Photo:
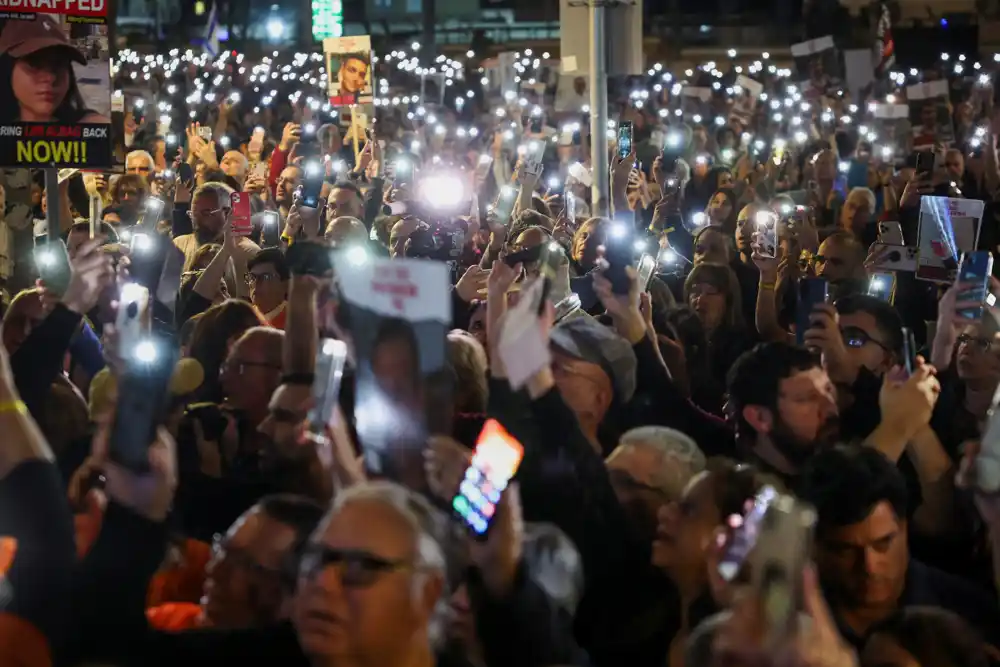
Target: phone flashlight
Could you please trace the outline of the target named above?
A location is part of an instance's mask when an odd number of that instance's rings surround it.
[[[131,250],[139,252],[147,252],[152,249],[153,245],[152,239],[150,238],[148,234],[142,233],[136,233],[131,236]]]
[[[695,163],[698,165],[706,165],[708,161],[706,156],[702,155],[698,155],[695,159]]]
[[[694,225],[699,227],[705,225],[707,221],[707,215],[703,212],[695,212],[692,216],[692,222]]]
[[[314,134],[316,129],[314,124],[312,123],[306,123],[303,129],[306,134]]]
[[[892,157],[894,153],[893,147],[888,146],[884,146],[881,148],[881,152],[883,159],[888,159]]]

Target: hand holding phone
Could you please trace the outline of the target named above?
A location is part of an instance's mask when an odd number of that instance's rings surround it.
[[[610,226],[605,242],[603,259],[605,264],[604,275],[611,283],[612,291],[616,294],[624,295],[629,293],[630,283],[626,269],[632,263],[634,254],[633,237],[632,231],[627,223],[620,221],[614,221]]]
[[[453,511],[475,539],[482,540],[486,538],[502,494],[516,474],[524,455],[523,446],[496,420],[489,418],[480,434],[471,463],[451,503]]]
[[[623,121],[619,124],[617,136],[617,153],[620,159],[625,159],[632,153],[633,147],[633,123],[630,121]]]
[[[755,219],[759,241],[758,244],[758,251],[763,258],[777,258],[778,240],[778,219],[777,215],[770,211],[760,211],[756,213]]]
[[[331,338],[324,338],[319,343],[315,365],[315,378],[312,390],[314,404],[307,416],[307,432],[320,441],[326,439],[325,431],[331,423],[339,400],[339,394],[347,353],[347,345],[342,341]]]
[[[231,213],[231,221],[233,233],[238,236],[249,236],[252,231],[251,206],[250,196],[247,192],[235,192],[230,195]]]
[[[640,259],[637,266],[638,281],[640,289],[645,292],[649,292],[649,287],[657,264],[656,259],[651,255],[647,254],[643,254]]]
[[[960,318],[971,322],[981,320],[985,312],[987,301],[990,296],[989,289],[989,283],[993,268],[993,257],[990,251],[975,251],[963,255],[956,282],[958,290],[956,301],[964,306],[956,308],[956,315]]]
[[[796,312],[796,336],[797,344],[804,345],[804,333],[811,328],[811,320],[812,314],[817,305],[828,302],[828,282],[822,278],[805,278],[799,282],[799,288]]]

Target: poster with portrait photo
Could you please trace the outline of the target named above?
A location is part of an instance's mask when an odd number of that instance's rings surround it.
[[[791,50],[796,69],[796,77],[803,88],[803,92],[807,97],[818,98],[825,95],[835,97],[838,90],[842,90],[844,78],[844,70],[840,51],[836,48],[832,35],[822,37],[792,45]]]
[[[712,96],[712,89],[708,87],[690,86],[683,86],[680,93],[680,98],[681,108],[685,115],[693,115],[698,114],[705,115],[709,113],[710,109],[710,103]]]
[[[0,3],[0,62],[11,74],[5,87],[0,92],[0,166],[75,168],[106,168],[112,166],[110,126],[111,120],[111,71],[107,8],[103,0],[88,3],[58,3],[59,11],[21,6],[18,11],[5,9],[8,3]]]
[[[906,104],[899,104],[878,103],[872,105],[872,125],[877,136],[876,143],[881,146],[888,146],[894,149],[895,155],[900,156],[908,154],[910,134],[909,109]]]
[[[730,110],[730,119],[735,119],[744,126],[748,126],[754,117],[759,97],[763,90],[763,84],[743,75],[738,75],[734,87],[734,96],[732,106]]]
[[[453,381],[445,361],[446,334],[451,323],[450,270],[446,264],[429,260],[376,258],[346,249],[334,253],[334,267],[342,300],[346,307],[357,367],[355,405],[355,423],[367,470],[374,476],[390,478],[418,490],[424,488],[422,454],[428,434],[450,432],[451,417],[447,413]]]
[[[328,92],[331,106],[342,107],[373,102],[373,58],[370,36],[359,36],[328,38],[323,41],[326,69],[328,76]]]
[[[937,143],[948,147],[954,143],[955,138],[949,94],[948,83],[944,80],[937,80],[906,87],[912,138],[912,150],[932,149]]]

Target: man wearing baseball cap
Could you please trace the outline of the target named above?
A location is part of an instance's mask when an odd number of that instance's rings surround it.
[[[0,91],[1,122],[109,123],[110,119],[87,108],[78,88],[72,62],[86,66],[87,60],[83,52],[70,41],[63,26],[57,19],[45,14],[37,14],[33,20],[8,20],[0,35],[0,69],[10,71],[10,89]]]
[[[591,444],[600,452],[602,448],[598,438],[598,428],[612,409],[623,407],[631,400],[636,388],[636,357],[630,343],[615,332],[589,316],[567,319],[554,327],[549,338],[553,362],[553,376],[562,398],[575,414],[581,429]]]

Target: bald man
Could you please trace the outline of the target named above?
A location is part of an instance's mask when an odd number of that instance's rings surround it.
[[[220,164],[220,168],[226,175],[232,177],[242,186],[246,179],[249,169],[249,163],[246,157],[238,151],[234,150],[230,150],[225,153]]]
[[[220,377],[227,404],[244,415],[254,430],[268,415],[268,407],[271,396],[280,383],[282,368],[282,350],[285,332],[271,327],[255,327],[248,330],[234,343],[222,368]]]
[[[364,245],[368,243],[369,237],[368,231],[360,219],[349,216],[341,216],[332,220],[327,227],[325,233],[325,238],[335,246],[341,246],[347,244],[353,244]]]

